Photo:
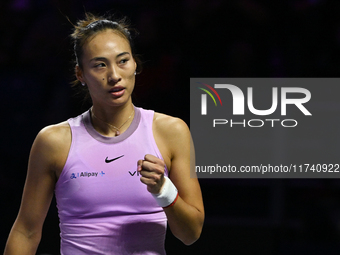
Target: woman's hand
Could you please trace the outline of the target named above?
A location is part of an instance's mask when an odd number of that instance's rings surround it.
[[[165,165],[164,161],[155,156],[154,156],[150,154],[146,154],[144,158],[144,160],[140,160],[138,161],[137,170],[141,175],[142,177],[140,178],[141,182],[147,185],[147,189],[150,193],[155,194],[159,194],[164,183],[164,175]]]

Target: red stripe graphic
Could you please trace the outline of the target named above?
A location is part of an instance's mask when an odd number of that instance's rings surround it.
[[[209,85],[202,83],[203,84],[212,90],[218,98],[220,102],[220,103],[222,107],[222,103],[220,97],[214,88],[213,88]]]

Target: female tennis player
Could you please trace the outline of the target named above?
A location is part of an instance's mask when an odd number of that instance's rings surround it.
[[[61,254],[68,255],[81,254],[165,254],[164,245],[167,223],[172,233],[186,245],[190,245],[198,239],[201,233],[204,219],[204,210],[200,187],[197,178],[190,178],[190,157],[194,161],[194,153],[190,154],[191,137],[187,125],[180,119],[135,106],[131,98],[136,75],[139,71],[139,63],[135,54],[129,29],[123,21],[114,21],[107,18],[86,14],[86,19],[78,21],[71,36],[73,40],[76,60],[75,74],[80,88],[87,91],[92,101],[92,107],[84,113],[59,124],[49,126],[41,130],[34,141],[29,158],[28,171],[19,213],[10,233],[5,250],[5,254],[35,254],[41,238],[42,227],[54,193],[56,198],[60,222]]]

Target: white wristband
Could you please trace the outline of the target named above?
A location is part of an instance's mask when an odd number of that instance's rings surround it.
[[[164,183],[160,193],[156,194],[152,194],[159,206],[165,208],[163,207],[168,207],[173,204],[177,199],[178,195],[178,191],[174,184],[172,182],[168,177],[164,176]]]

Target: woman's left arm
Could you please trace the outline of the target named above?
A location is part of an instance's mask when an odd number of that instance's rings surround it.
[[[173,234],[185,244],[189,245],[195,242],[200,236],[202,230],[204,219],[204,209],[201,191],[197,178],[190,177],[190,172],[194,175],[195,159],[193,145],[189,129],[183,120],[164,115],[154,122],[154,132],[156,139],[160,144],[164,144],[166,148],[166,158],[171,161],[166,163],[170,165],[169,178],[178,190],[178,198],[173,205],[164,209],[167,216],[169,226]],[[160,191],[164,182],[164,169],[165,163],[161,160],[150,155],[146,155],[145,159],[139,162],[139,170],[142,174],[141,181],[147,185],[148,191],[155,194]]]

